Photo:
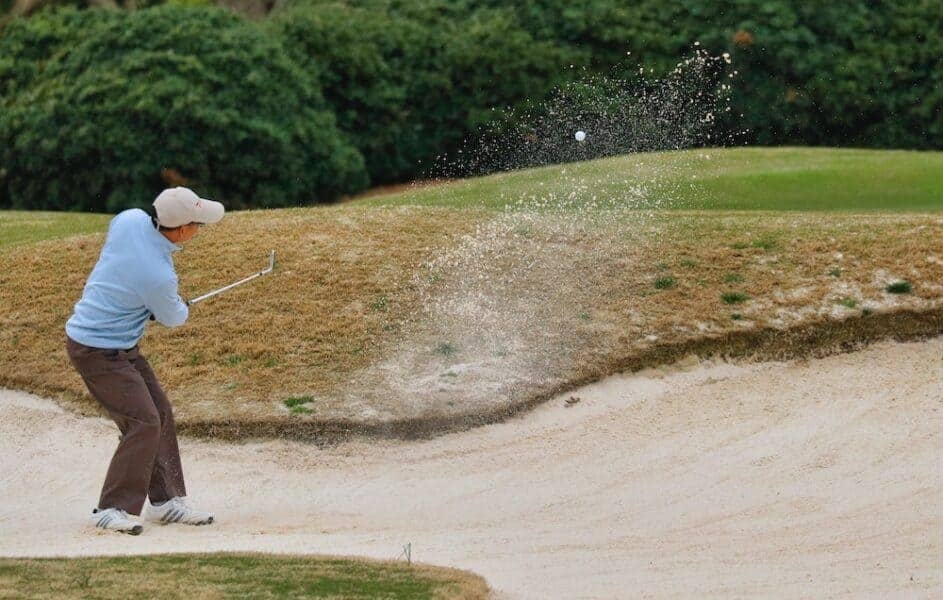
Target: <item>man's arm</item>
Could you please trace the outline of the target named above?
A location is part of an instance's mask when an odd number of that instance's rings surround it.
[[[189,309],[186,303],[179,297],[177,281],[169,281],[153,288],[146,293],[144,297],[145,306],[149,309],[155,320],[168,327],[176,327],[184,324],[188,317]]]

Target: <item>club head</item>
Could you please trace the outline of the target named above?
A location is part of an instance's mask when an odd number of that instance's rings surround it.
[[[270,253],[269,261],[269,265],[264,271],[265,273],[269,273],[273,271],[274,270],[275,262],[275,252],[273,249]]]

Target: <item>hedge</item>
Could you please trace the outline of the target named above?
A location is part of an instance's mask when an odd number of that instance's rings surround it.
[[[316,77],[296,66],[276,39],[243,19],[220,9],[163,6],[134,12],[67,9],[15,20],[0,37],[0,207],[110,211],[149,204],[158,190],[171,183],[185,183],[233,208],[294,205],[326,200],[363,188],[368,180],[362,157],[339,130],[320,92]]]
[[[746,142],[762,144],[840,145],[926,149],[943,149],[943,2],[927,0],[800,2],[789,0],[641,0],[632,3],[620,0],[519,0],[513,3],[521,27],[537,38],[584,51],[587,63],[596,72],[632,73],[638,62],[664,73],[697,42],[713,54],[730,53],[739,72],[731,117],[724,125],[729,129],[747,129]],[[465,0],[465,11],[505,5],[498,0]]]
[[[173,175],[235,206],[278,206],[330,200],[368,185],[426,176],[438,157],[469,149],[481,126],[502,115],[526,115],[537,122],[563,90],[569,94],[587,77],[634,85],[640,63],[660,77],[699,47],[714,55],[729,53],[738,72],[729,110],[716,125],[718,135],[682,137],[681,143],[712,144],[725,132],[745,132],[738,140],[754,144],[794,144],[941,149],[943,138],[943,2],[844,0],[822,3],[781,0],[517,0],[289,0],[263,21],[249,21],[216,9],[167,6],[130,12],[68,9],[15,20],[0,32],[0,207],[111,209],[145,202]],[[470,170],[516,166],[531,160],[571,160],[549,148],[504,156],[498,139]],[[610,113],[640,115],[632,129],[646,138],[627,149],[670,147],[674,140],[644,128],[645,110],[628,107]],[[520,120],[493,131],[561,136],[569,126],[535,128]],[[606,85],[597,86],[590,110],[611,95]],[[603,151],[622,151],[623,146],[594,144]],[[608,120],[608,108],[592,118]]]
[[[407,179],[422,173],[437,155],[456,151],[477,128],[494,118],[494,109],[516,106],[529,97],[542,97],[565,77],[564,67],[569,55],[551,42],[538,42],[519,26],[512,11],[505,9],[485,9],[460,16],[449,10],[450,2],[412,3],[409,11],[396,10],[396,6],[376,4],[359,8],[336,2],[293,5],[273,15],[269,25],[302,68],[318,73],[325,97],[334,110],[341,128],[364,154],[372,180],[377,183]]]

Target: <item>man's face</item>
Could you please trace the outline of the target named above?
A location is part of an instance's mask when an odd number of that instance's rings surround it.
[[[189,223],[173,230],[164,232],[165,236],[172,242],[176,244],[186,242],[193,238],[199,231],[201,223]]]

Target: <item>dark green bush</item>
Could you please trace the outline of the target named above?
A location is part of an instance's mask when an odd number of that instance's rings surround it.
[[[719,125],[748,143],[943,148],[943,2],[843,0],[823,3],[776,0],[517,0],[291,0],[263,23],[248,22],[219,10],[167,6],[133,12],[64,10],[16,20],[0,32],[0,206],[111,209],[147,202],[166,181],[161,169],[179,173],[201,191],[237,206],[277,206],[329,199],[365,187],[368,173],[376,184],[429,174],[435,157],[475,148],[464,141],[504,108],[511,117],[528,100],[544,101],[554,86],[587,75],[634,76],[640,64],[662,75],[693,51],[695,41],[714,54],[729,53],[738,72],[730,110]],[[46,3],[88,5],[87,0],[50,0]],[[202,3],[210,0],[175,0],[175,4]],[[161,0],[137,0],[138,8]]]
[[[62,10],[12,22],[0,39],[0,206],[114,211],[124,207],[147,205],[164,185],[182,180],[203,194],[223,200],[229,207],[281,206],[329,200],[367,185],[362,156],[336,128],[333,116],[321,96],[316,79],[289,59],[281,45],[253,24],[219,9],[164,6],[135,12]]]
[[[369,172],[376,183],[411,178],[424,170],[420,163],[458,148],[470,133],[493,117],[492,109],[517,104],[526,98],[543,96],[562,76],[567,54],[548,42],[537,42],[518,23],[512,10],[480,10],[466,14],[447,2],[365,3],[359,8],[343,3],[312,3],[293,5],[273,15],[269,24],[298,63],[310,72],[318,72],[325,97],[335,111],[340,128],[351,137],[366,158]]]
[[[512,4],[523,27],[539,40],[551,40],[583,51],[586,62],[596,71],[629,73],[638,63],[665,72],[696,42],[713,53],[729,52],[738,71],[733,109],[724,125],[731,130],[747,129],[746,141],[763,144],[787,143],[884,147],[943,148],[943,74],[939,57],[943,55],[943,2],[917,1],[871,2],[867,0],[841,0],[833,2],[796,2],[789,0],[639,0],[635,2],[603,0],[575,3],[569,0],[518,0]],[[500,0],[465,0],[467,11],[506,4]]]

